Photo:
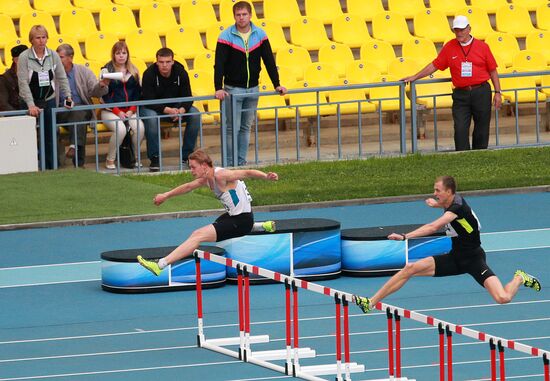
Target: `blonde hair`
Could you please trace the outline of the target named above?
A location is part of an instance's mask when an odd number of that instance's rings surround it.
[[[139,81],[139,71],[135,65],[131,62],[130,53],[126,42],[122,41],[117,41],[113,46],[111,50],[111,62],[115,65],[115,57],[116,53],[123,50],[127,52],[127,59],[125,64],[127,71]]]
[[[48,38],[49,38],[48,32],[44,25],[37,24],[39,25],[34,25],[30,28],[29,33],[29,41],[32,45],[32,42],[33,38],[37,35],[41,33],[44,33],[47,39]]]
[[[213,163],[211,158],[210,157],[206,152],[201,149],[197,149],[189,155],[188,160],[193,160],[200,164],[206,163],[209,167],[213,167]]]

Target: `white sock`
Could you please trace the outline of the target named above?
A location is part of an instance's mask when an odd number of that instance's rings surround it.
[[[168,265],[165,258],[161,258],[158,262],[159,268],[162,269],[163,269]]]
[[[262,232],[266,230],[263,227],[263,223],[261,222],[255,222],[253,225],[252,232]]]

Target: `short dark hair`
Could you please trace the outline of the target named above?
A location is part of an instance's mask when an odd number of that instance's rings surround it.
[[[235,14],[238,9],[246,9],[251,15],[252,13],[252,7],[250,3],[246,1],[237,1],[233,6],[233,14]]]
[[[441,182],[445,188],[445,189],[450,190],[451,190],[452,194],[456,194],[456,188],[457,188],[455,179],[451,176],[441,176],[437,178],[436,177],[436,182]]]
[[[174,53],[170,48],[164,47],[162,48],[160,48],[156,53],[156,57],[169,57],[174,58]]]

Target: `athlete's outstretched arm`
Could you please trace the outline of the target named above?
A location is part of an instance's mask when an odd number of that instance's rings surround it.
[[[434,221],[430,223],[424,225],[404,235],[393,233],[388,236],[388,239],[393,240],[401,240],[420,237],[428,236],[434,233],[440,229],[447,224],[456,219],[457,215],[452,212],[446,211],[441,217]]]
[[[233,170],[225,169],[220,173],[221,179],[227,181],[225,182],[230,182],[238,180],[242,180],[248,178],[254,178],[267,180],[272,181],[278,181],[278,176],[276,173],[272,172],[265,173],[265,172],[259,170],[249,169],[237,170]]]
[[[185,194],[206,184],[206,180],[202,178],[198,178],[190,182],[182,184],[183,185],[178,186],[167,192],[158,194],[154,197],[153,201],[156,206],[161,204],[169,198],[182,194]]]

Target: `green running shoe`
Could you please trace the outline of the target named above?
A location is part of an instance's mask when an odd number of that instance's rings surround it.
[[[265,232],[272,233],[276,231],[276,225],[275,221],[266,221],[262,223],[262,228],[263,228]]]
[[[147,260],[145,259],[141,256],[137,256],[137,261],[138,259],[139,264],[148,270],[156,276],[159,276],[162,271],[158,264],[158,260]]]
[[[356,295],[354,295],[355,301],[356,303],[359,307],[365,314],[370,312],[371,310],[370,299],[367,297],[363,297]]]
[[[522,270],[516,270],[515,274],[513,275],[520,276],[523,280],[523,285],[526,287],[532,288],[537,291],[541,291],[541,285],[538,279],[532,275],[531,275],[527,273]]]

